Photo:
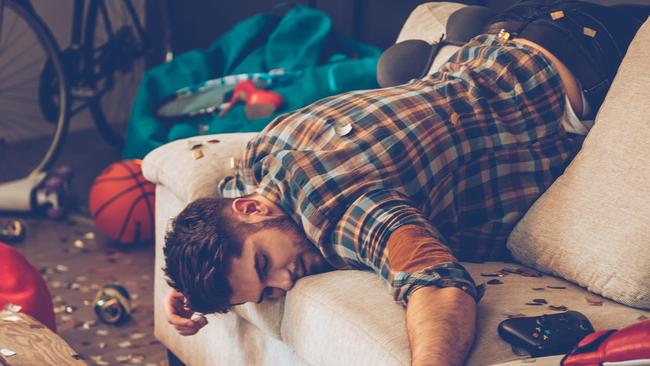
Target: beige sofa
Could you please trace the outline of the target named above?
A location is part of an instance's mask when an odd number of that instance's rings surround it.
[[[146,178],[157,184],[156,203],[155,336],[186,365],[406,365],[410,363],[409,345],[404,322],[404,309],[393,302],[383,281],[374,273],[358,271],[337,271],[301,279],[283,300],[261,304],[247,304],[226,315],[208,315],[209,324],[195,336],[181,337],[166,321],[163,308],[164,295],[168,289],[161,270],[164,260],[162,253],[163,239],[169,221],[191,200],[215,193],[217,182],[237,165],[243,146],[254,134],[227,134],[199,137],[172,142],[152,152],[145,158],[143,167]],[[592,243],[592,238],[581,240],[571,223],[572,218],[582,219],[580,230],[589,230],[589,223],[602,227],[598,220],[584,221],[592,211],[602,208],[610,212],[609,205],[600,205],[597,199],[584,199],[584,212],[566,202],[572,199],[561,195],[572,191],[572,184],[579,184],[592,169],[613,173],[623,194],[630,192],[636,200],[650,207],[650,192],[645,188],[631,187],[615,168],[592,167],[592,156],[617,154],[599,150],[613,134],[617,146],[625,145],[630,138],[643,145],[632,152],[640,164],[623,165],[629,175],[645,174],[650,153],[650,94],[645,86],[650,84],[650,21],[637,35],[583,149],[562,178],[535,205],[517,227],[509,242],[511,250],[526,263],[551,273],[562,274],[554,264],[535,263],[530,247],[551,240],[570,248]],[[499,338],[496,328],[499,322],[514,314],[537,315],[556,312],[545,305],[525,305],[533,300],[543,298],[551,305],[562,305],[586,314],[596,329],[619,328],[649,316],[647,288],[628,296],[618,296],[607,284],[586,282],[569,271],[566,275],[571,281],[545,274],[541,277],[528,277],[513,273],[498,279],[503,283],[490,285],[479,306],[477,340],[467,361],[468,365],[516,364],[532,362],[527,357],[515,355],[510,346]],[[400,39],[419,38],[434,40],[442,33],[447,15],[461,5],[445,3],[422,4],[411,14],[400,35]],[[637,240],[628,235],[615,240],[598,233],[599,238],[605,236],[617,253],[636,251],[649,276],[650,235],[644,234]],[[478,283],[494,279],[482,275],[494,273],[504,268],[520,268],[520,263],[464,263]],[[650,227],[650,215],[627,207],[630,216],[624,220]],[[586,258],[596,268],[610,260],[620,260],[617,268],[626,267],[625,259],[604,255],[598,260]],[[204,158],[194,160],[189,148],[202,141]],[[560,356],[553,356],[535,360],[537,365],[558,365]],[[596,175],[586,180],[595,183],[608,184],[607,179]],[[637,277],[626,274],[627,285],[633,287]],[[592,194],[588,186],[579,189],[582,195]],[[611,274],[611,282],[617,284],[616,269]],[[619,133],[611,133],[605,128],[618,128]],[[603,294],[620,302],[601,297],[593,292]],[[637,176],[637,187],[646,181]],[[564,201],[559,205],[555,200],[558,195]],[[604,163],[620,166],[616,160]],[[638,246],[629,249],[628,242]]]

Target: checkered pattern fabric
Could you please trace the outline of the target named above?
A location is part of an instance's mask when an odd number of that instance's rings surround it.
[[[525,212],[563,170],[580,146],[582,138],[565,132],[560,123],[564,111],[565,95],[559,75],[548,59],[533,48],[489,35],[480,35],[464,46],[437,73],[404,85],[384,89],[357,91],[326,98],[300,110],[280,116],[247,145],[240,169],[220,183],[220,195],[234,197],[256,192],[274,201],[304,228],[305,233],[335,268],[373,269],[387,281],[397,301],[406,301],[408,293],[416,286],[433,285],[452,280],[474,284],[465,271],[452,268],[447,264],[435,263],[418,273],[404,273],[391,269],[391,253],[386,249],[390,235],[397,227],[415,223],[429,231],[432,246],[446,245],[459,260],[477,261],[502,259],[508,255],[505,243],[507,236]]]

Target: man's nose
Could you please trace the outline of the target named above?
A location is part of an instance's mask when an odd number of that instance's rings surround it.
[[[288,291],[293,287],[294,283],[291,274],[288,270],[283,269],[269,273],[266,283],[267,287],[271,287],[283,290],[284,292]]]

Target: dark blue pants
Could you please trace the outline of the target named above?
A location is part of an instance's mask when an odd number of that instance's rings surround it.
[[[586,117],[593,117],[602,103],[629,45],[637,31],[648,15],[648,7],[604,6],[578,1],[538,0],[523,0],[502,12],[490,21],[484,30],[485,33],[496,34],[503,30],[510,33],[511,37],[528,39],[540,45],[548,50],[566,65],[580,83],[583,92],[592,113]]]

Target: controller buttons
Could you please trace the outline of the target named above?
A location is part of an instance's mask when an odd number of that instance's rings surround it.
[[[537,332],[533,332],[532,335],[533,338],[539,338],[540,334]]]
[[[543,335],[543,340],[546,341],[550,338],[546,335]]]
[[[542,326],[548,323],[548,321],[547,317],[542,315],[537,319],[537,323]]]

